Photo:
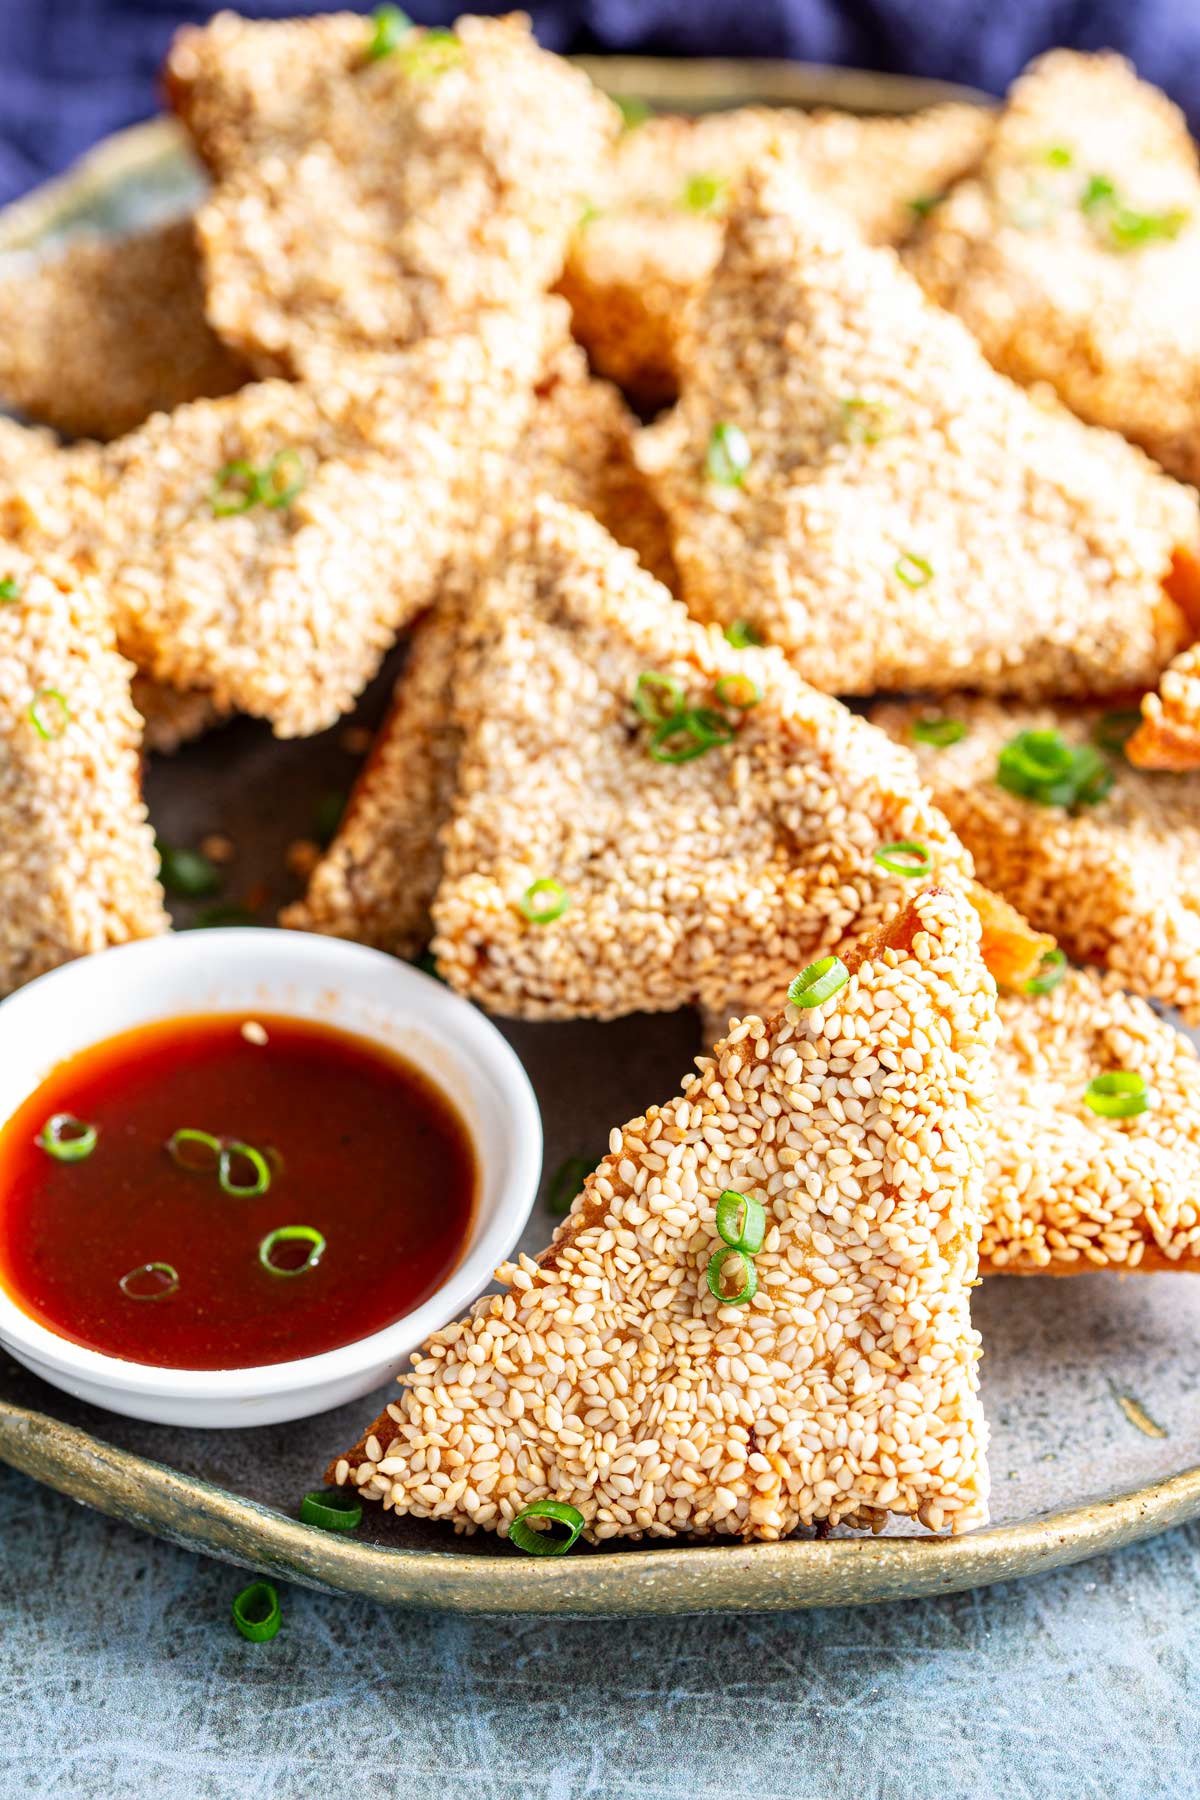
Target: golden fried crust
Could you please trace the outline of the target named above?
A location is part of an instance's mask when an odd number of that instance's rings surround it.
[[[775,652],[733,650],[720,633],[699,627],[594,521],[545,499],[510,537],[470,604],[453,704],[462,740],[453,813],[442,834],[444,871],[433,910],[438,967],[452,985],[499,1013],[535,1018],[593,1016],[776,996],[798,968],[842,939],[869,933],[900,907],[910,884],[874,860],[881,844],[919,840],[938,872],[967,879],[970,867],[941,816],[930,807],[907,754],[890,754],[878,735],[839,704],[806,688]],[[639,717],[632,700],[645,672],[670,677],[688,707],[721,708],[717,688],[746,677],[762,697],[733,719],[728,740],[682,762],[655,759],[652,725]],[[570,904],[552,924],[530,923],[521,911],[526,890],[539,881],[561,882]]]
[[[0,279],[0,402],[71,436],[111,439],[135,428],[151,414],[203,396],[218,396],[234,391],[247,378],[244,366],[220,342],[207,324],[192,220],[184,218],[123,239],[78,237],[59,253]]]
[[[1176,552],[1200,542],[1195,492],[1163,476],[1138,450],[1031,398],[991,369],[961,324],[928,303],[889,252],[861,245],[776,162],[754,176],[731,218],[723,257],[687,340],[682,397],[675,410],[640,435],[638,453],[669,515],[684,597],[697,616],[725,624],[742,618],[784,649],[813,684],[836,693],[973,686],[1000,693],[1091,695],[1151,686],[1194,629],[1166,588]],[[736,424],[747,437],[751,459],[739,485],[724,485],[709,473],[707,453],[717,424]]]
[[[1191,646],[1180,654],[1164,673],[1157,691],[1146,696],[1142,703],[1143,722],[1126,744],[1126,753],[1131,763],[1148,770],[1188,771],[1200,768],[1200,646]]]
[[[579,1509],[588,1539],[706,1534],[770,1540],[824,1521],[880,1529],[891,1514],[959,1532],[985,1518],[987,1478],[976,1372],[979,1344],[967,1310],[980,1221],[984,1123],[995,1029],[993,986],[978,953],[978,920],[961,893],[922,892],[895,924],[824,1007],[739,1023],[670,1102],[621,1128],[542,1259],[523,1257],[497,1271],[504,1291],[434,1336],[416,1355],[399,1397],[327,1477],[399,1512],[507,1533],[523,1507],[549,1495]],[[765,1242],[753,1259],[758,1289],[748,1306],[720,1305],[705,1280],[711,1257],[722,1247],[714,1222],[717,1199],[727,1189],[760,1201],[766,1212]],[[829,1477],[828,1444],[839,1444],[838,1479]]]
[[[218,708],[209,695],[201,691],[178,691],[141,674],[135,674],[132,684],[133,703],[143,722],[143,745],[146,750],[158,754],[172,754],[186,744],[195,740],[229,717],[229,711]]]
[[[105,598],[93,584],[50,562],[36,561],[10,546],[0,552],[0,580],[6,584],[0,603],[0,994],[74,957],[167,929],[153,840],[140,794],[140,723],[129,698],[130,668],[117,653]]]
[[[1118,754],[1110,758],[1115,782],[1107,798],[1073,813],[1010,793],[996,782],[999,752],[1020,730],[1057,730],[1070,745],[1091,744],[1102,714],[1098,708],[1002,707],[991,701],[958,696],[938,709],[967,725],[967,735],[947,748],[912,742],[912,725],[924,709],[916,705],[877,705],[870,717],[898,741],[912,745],[931,793],[974,858],[978,877],[1011,901],[1038,928],[1053,933],[1072,960],[1102,963],[1135,993],[1174,1005],[1189,1023],[1200,1024],[1200,776],[1165,777],[1135,770]]]
[[[1080,417],[1122,432],[1184,480],[1200,480],[1200,315],[1193,299],[1200,285],[1200,169],[1184,117],[1161,93],[1137,79],[1130,65],[1112,54],[1089,56],[1060,49],[1034,62],[1011,91],[976,179],[965,181],[932,214],[910,254],[910,265],[930,294],[965,320],[992,363],[1022,383],[1047,382]],[[1096,180],[1113,183],[1115,194],[1106,199]]]
[[[167,63],[168,91],[215,176],[215,189],[197,219],[212,325],[261,373],[304,373],[314,352],[388,348],[468,325],[485,308],[522,309],[554,282],[598,165],[619,126],[618,112],[578,70],[537,48],[523,19],[461,18],[450,45],[414,28],[389,56],[368,60],[372,23],[350,13],[303,21],[253,23],[223,13],[206,28],[181,31]]]
[[[991,116],[981,108],[950,104],[903,120],[749,107],[695,118],[660,117],[624,134],[574,235],[559,289],[572,305],[574,329],[598,372],[613,379],[646,408],[661,406],[677,396],[677,347],[687,311],[719,260],[728,189],[773,143],[784,147],[815,191],[847,214],[869,242],[898,243],[914,223],[913,201],[943,189],[977,159]]]

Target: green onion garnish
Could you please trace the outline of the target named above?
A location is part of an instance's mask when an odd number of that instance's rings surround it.
[[[1115,777],[1107,762],[1092,745],[1071,747],[1056,730],[1025,730],[1015,737],[999,751],[996,781],[1008,791],[1041,805],[1069,808],[1097,804],[1112,788]]]
[[[706,468],[710,479],[723,486],[737,486],[741,484],[753,457],[747,436],[736,423],[719,422],[713,426],[706,453]]]
[[[638,676],[633,695],[633,705],[640,718],[650,724],[657,725],[674,718],[683,710],[685,697],[683,684],[673,676],[647,671]]]
[[[925,218],[938,206],[943,203],[946,197],[945,193],[938,193],[930,195],[915,197],[908,202],[909,207],[916,217]]]
[[[720,1304],[738,1306],[748,1304],[757,1292],[757,1275],[752,1257],[737,1248],[727,1246],[713,1253],[707,1267],[706,1278],[709,1291]],[[725,1289],[724,1271],[726,1264],[736,1258],[740,1266],[741,1284],[732,1294]]]
[[[546,1207],[552,1216],[563,1216],[568,1213],[574,1200],[582,1190],[587,1177],[595,1169],[596,1163],[579,1156],[566,1158],[554,1173],[546,1200]]]
[[[716,1210],[716,1224],[718,1233],[726,1245],[749,1256],[757,1254],[761,1249],[765,1238],[766,1216],[764,1206],[756,1199],[733,1190],[726,1190],[720,1195]]]
[[[613,100],[621,115],[624,131],[630,131],[645,123],[652,115],[652,107],[642,99],[630,97],[618,97]]]
[[[293,448],[285,448],[274,453],[261,469],[244,460],[235,460],[225,465],[214,479],[210,492],[210,503],[215,517],[226,517],[245,514],[260,503],[275,511],[290,505],[302,490],[306,480],[305,466],[300,452]]]
[[[192,929],[208,929],[239,926],[257,926],[260,922],[256,914],[245,907],[234,904],[222,904],[201,910],[192,921]]]
[[[1095,234],[1106,248],[1121,252],[1137,249],[1153,241],[1174,240],[1191,218],[1187,209],[1175,208],[1159,214],[1141,212],[1126,203],[1114,182],[1107,175],[1095,174],[1090,177],[1082,193],[1079,204]]]
[[[326,1248],[326,1239],[320,1231],[308,1226],[297,1225],[277,1228],[265,1236],[260,1242],[258,1254],[261,1265],[273,1274],[286,1277],[293,1277],[317,1268]],[[281,1265],[272,1260],[275,1251],[281,1246],[293,1243],[303,1243],[309,1246],[304,1259],[294,1267]]]
[[[1093,1112],[1103,1117],[1116,1118],[1132,1117],[1147,1110],[1150,1103],[1146,1083],[1142,1075],[1134,1071],[1118,1070],[1103,1074],[1090,1080],[1084,1092],[1085,1102]]]
[[[157,1301],[168,1297],[178,1291],[180,1284],[178,1273],[172,1264],[161,1262],[149,1262],[131,1270],[121,1278],[118,1284],[121,1290],[128,1298],[136,1300]]]
[[[523,1551],[536,1556],[557,1556],[566,1554],[579,1538],[585,1522],[582,1514],[571,1504],[545,1498],[527,1505],[510,1523],[508,1533],[510,1541]],[[536,1518],[565,1527],[567,1535],[562,1537],[551,1530],[540,1530],[528,1523]]]
[[[724,634],[727,641],[732,647],[739,650],[760,645],[762,641],[758,633],[748,621],[738,619],[725,626]]]
[[[715,684],[715,696],[721,704],[740,712],[748,711],[762,701],[763,693],[761,687],[749,675],[735,673],[721,676]]]
[[[291,504],[305,486],[306,474],[304,462],[299,450],[286,447],[272,455],[259,477],[259,497],[268,508],[276,510],[284,508]]]
[[[933,579],[933,566],[925,559],[910,552],[906,552],[893,564],[893,572],[905,585],[913,589],[921,589]]]
[[[273,1639],[280,1631],[282,1619],[278,1593],[273,1584],[264,1580],[256,1580],[238,1593],[232,1604],[232,1616],[234,1624],[243,1637],[253,1642],[264,1642]]]
[[[319,798],[314,809],[313,818],[314,835],[321,846],[328,846],[335,836],[346,808],[348,796],[345,790],[330,790]]]
[[[226,517],[245,514],[258,502],[258,471],[247,461],[239,459],[228,463],[222,467],[214,478],[210,491],[210,505],[215,517]]]
[[[10,577],[0,580],[0,602],[7,603],[19,600],[21,593],[21,589],[17,581]]]
[[[391,4],[377,7],[372,15],[373,33],[366,50],[367,61],[375,61],[391,54],[403,39],[413,28],[413,21],[399,8]]]
[[[84,1160],[92,1154],[98,1142],[99,1128],[67,1113],[56,1113],[47,1120],[35,1141],[51,1158],[64,1163],[72,1163]]]
[[[221,1146],[217,1168],[218,1184],[225,1194],[235,1197],[255,1197],[267,1191],[271,1183],[271,1170],[266,1158],[256,1148],[240,1142],[231,1142]],[[248,1163],[254,1178],[249,1182],[237,1183],[234,1178],[234,1166],[238,1159]]]
[[[890,873],[909,878],[923,877],[929,874],[933,868],[932,858],[926,846],[918,842],[906,840],[881,845],[874,853],[874,862]]]
[[[851,395],[839,401],[843,434],[848,441],[870,446],[897,434],[899,428],[895,409],[886,403]]]
[[[401,46],[397,60],[407,74],[419,78],[443,73],[461,62],[464,55],[464,46],[454,31],[440,27],[432,27],[424,30],[420,36]]]
[[[28,717],[43,740],[52,741],[62,737],[70,721],[71,715],[68,703],[60,691],[52,688],[41,688],[36,692],[28,710]]]
[[[299,1511],[300,1521],[320,1529],[341,1532],[353,1531],[362,1521],[362,1504],[354,1490],[335,1489],[309,1491],[302,1499]]]
[[[1123,755],[1128,740],[1141,723],[1142,715],[1139,709],[1125,709],[1106,713],[1097,722],[1093,731],[1093,739],[1100,749],[1111,755]]]
[[[788,990],[788,1001],[799,1008],[806,1009],[821,1005],[841,989],[849,981],[849,971],[838,955],[828,955],[805,968],[791,983]]]
[[[713,709],[703,707],[684,710],[664,722],[653,732],[648,752],[655,761],[672,764],[681,764],[704,754],[713,747],[731,742],[735,734],[728,720]]]
[[[1053,991],[1061,982],[1066,972],[1067,960],[1063,951],[1057,947],[1043,954],[1039,965],[1038,972],[1024,983],[1024,992],[1031,996],[1044,996]]]
[[[698,212],[714,212],[724,204],[727,195],[728,181],[722,177],[707,173],[697,173],[689,176],[683,191],[682,203],[685,208]]]
[[[914,741],[940,748],[946,748],[962,740],[967,734],[968,728],[963,721],[947,716],[938,716],[914,720],[911,731]]]
[[[222,878],[217,866],[201,852],[184,847],[178,848],[166,844],[160,839],[155,839],[160,861],[159,875],[164,887],[171,894],[192,899],[208,898],[219,890]]]
[[[166,1143],[166,1150],[178,1167],[190,1173],[211,1174],[217,1172],[223,1147],[220,1139],[202,1130],[191,1128],[180,1128],[175,1131]]]
[[[571,903],[568,892],[561,882],[553,878],[541,878],[528,886],[518,903],[518,909],[531,924],[545,925],[558,919],[567,911]]]
[[[1064,145],[1050,145],[1043,151],[1042,160],[1051,167],[1068,167],[1073,164],[1074,158],[1072,150]]]

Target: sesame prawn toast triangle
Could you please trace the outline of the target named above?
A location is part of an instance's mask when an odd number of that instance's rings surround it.
[[[218,333],[263,373],[305,373],[311,353],[383,349],[469,326],[484,308],[522,310],[558,278],[568,236],[595,181],[596,165],[619,129],[619,113],[579,69],[537,47],[525,18],[460,18],[453,34],[408,28],[380,55],[388,33],[350,12],[303,20],[250,22],[225,12],[203,28],[183,29],[166,63],[168,91],[215,177],[214,191],[196,217],[208,284],[208,315]]]
[[[1119,56],[1056,50],[1036,60],[1014,83],[976,177],[961,183],[932,211],[906,259],[930,296],[965,320],[992,364],[1024,384],[1047,382],[1080,418],[1121,431],[1183,480],[1200,480],[1200,318],[1194,299],[1200,282],[1200,166],[1184,115]]]
[[[525,1505],[549,1497],[578,1509],[588,1538],[695,1533],[776,1540],[801,1525],[850,1523],[879,1530],[892,1514],[961,1532],[986,1517],[985,1427],[977,1391],[978,1336],[969,1323],[969,1289],[976,1276],[984,1134],[995,1032],[994,987],[978,953],[979,921],[961,893],[926,889],[876,939],[846,951],[846,982],[823,1005],[745,1022],[698,1064],[679,1096],[611,1134],[610,1149],[545,1252],[498,1270],[504,1290],[431,1338],[417,1354],[400,1396],[326,1477],[399,1512],[507,1533]],[[715,1219],[723,1193],[734,1193],[764,1209],[762,1248],[753,1253],[754,1290],[744,1304],[723,1304],[710,1285],[711,1258],[727,1253]],[[750,1287],[742,1252],[737,1253],[739,1289],[716,1283],[718,1294]]]
[[[1095,695],[1148,686],[1193,634],[1200,538],[1195,493],[1164,476],[1136,448],[1035,401],[990,367],[961,323],[930,304],[890,251],[864,246],[778,163],[752,174],[730,219],[724,255],[686,341],[680,405],[640,436],[639,453],[668,512],[684,598],[698,618],[746,622],[785,650],[812,684],[839,693],[968,686],[1021,695]]]
[[[140,722],[130,700],[130,667],[117,653],[105,598],[91,580],[6,547],[0,558],[0,995],[76,956],[168,929],[157,874],[158,858],[140,793]]]
[[[1115,745],[1110,753],[1097,748],[1125,717],[1073,706],[1011,707],[986,699],[958,696],[945,703],[947,717],[966,730],[956,741],[939,746],[914,733],[927,709],[918,704],[881,704],[870,716],[897,741],[912,746],[931,793],[974,859],[979,878],[1010,900],[1038,928],[1053,933],[1072,960],[1098,963],[1117,974],[1129,990],[1175,1006],[1188,1024],[1200,1024],[1200,773],[1165,777],[1131,768]],[[1085,786],[1078,794],[1053,789],[1057,768],[1075,756],[1084,756]],[[1050,770],[1044,785],[1036,779],[1043,766]]]
[[[453,813],[442,831],[443,872],[433,908],[435,957],[448,983],[498,1013],[531,1018],[602,1016],[778,994],[794,970],[843,939],[867,935],[904,904],[915,868],[881,850],[917,844],[916,872],[963,880],[971,873],[961,848],[915,778],[915,763],[839,703],[807,687],[776,651],[733,649],[720,632],[700,626],[592,519],[543,497],[509,535],[470,602],[452,708],[461,738]]]
[[[152,419],[142,430],[107,447],[95,464],[95,523],[82,551],[103,574],[116,612],[121,645],[144,672],[174,688],[207,692],[219,710],[238,709],[270,720],[279,736],[307,735],[329,725],[354,703],[402,626],[432,600],[450,560],[469,549],[487,496],[504,478],[514,442],[527,416],[543,347],[538,314],[520,324],[496,315],[483,333],[432,340],[381,363],[346,364],[319,387],[278,381],[253,384],[223,400],[198,402]]]

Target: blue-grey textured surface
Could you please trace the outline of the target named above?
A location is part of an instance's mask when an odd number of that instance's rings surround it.
[[[0,1468],[0,1796],[69,1795],[71,1799],[306,1800],[308,1796],[371,1796],[371,1800],[793,1800],[1183,1800],[1200,1792],[1200,1524],[1075,1569],[967,1595],[879,1608],[736,1619],[555,1623],[407,1615],[297,1589],[283,1592],[284,1632],[270,1645],[245,1644],[229,1624],[229,1603],[245,1575],[143,1537]]]

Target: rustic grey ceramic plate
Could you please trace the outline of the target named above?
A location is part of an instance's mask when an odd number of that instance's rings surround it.
[[[957,1541],[902,1534],[750,1546],[631,1546],[536,1562],[485,1536],[462,1540],[440,1527],[371,1513],[352,1542],[300,1526],[295,1511],[333,1452],[354,1440],[383,1397],[294,1425],[229,1433],[175,1430],[127,1421],[70,1401],[0,1356],[0,1457],[76,1498],[173,1540],[278,1576],[400,1604],[471,1611],[627,1614],[791,1607],[876,1600],[964,1588],[1063,1564],[1158,1531],[1200,1511],[1200,1279],[1087,1276],[1074,1280],[989,1280],[974,1308],[987,1345],[982,1378],[992,1431],[993,1526]],[[276,743],[263,728],[242,720],[148,772],[148,797],[157,826],[169,841],[193,843],[208,830],[229,830],[238,846],[225,898],[254,906],[265,920],[292,891],[283,872],[287,843],[310,833],[321,796],[348,787],[357,766],[342,729],[305,742]],[[516,1026],[509,1033],[536,1086],[546,1125],[546,1166],[603,1148],[609,1127],[670,1094],[699,1047],[696,1020],[680,1014],[600,1025]],[[0,216],[0,254],[24,255],[80,224],[115,230],[189,204],[200,184],[172,125],[160,121],[105,143],[76,173]],[[937,85],[789,65],[612,62],[591,65],[608,87],[664,106],[697,109],[752,99],[902,112],[956,92]],[[372,724],[383,708],[393,669],[365,696],[358,722]],[[525,1238],[529,1250],[545,1243],[552,1223],[540,1204]],[[1154,1421],[1162,1436],[1149,1435],[1137,1418]]]

